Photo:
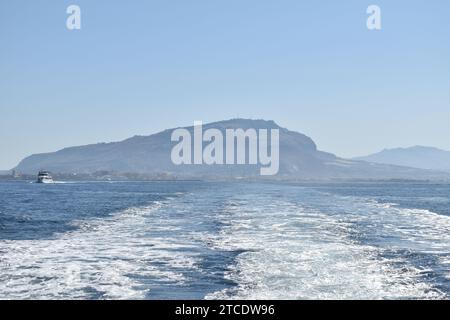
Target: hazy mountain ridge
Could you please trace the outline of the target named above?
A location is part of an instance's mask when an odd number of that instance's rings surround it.
[[[168,129],[161,132],[147,136],[137,136],[118,142],[94,144],[67,148],[52,153],[38,154],[32,155],[22,160],[16,168],[17,172],[29,174],[34,174],[41,169],[49,170],[55,173],[74,173],[87,174],[102,171],[121,173],[136,173],[150,175],[163,174],[182,178],[247,177],[258,177],[260,166],[256,165],[185,165],[177,166],[172,163],[170,157],[171,151],[176,142],[171,142],[171,134],[174,129]],[[211,128],[219,129],[224,133],[225,129],[280,129],[280,169],[276,179],[329,179],[333,178],[354,179],[438,179],[443,177],[441,173],[397,166],[372,164],[362,161],[348,160],[340,158],[332,154],[318,150],[313,140],[306,135],[280,127],[274,121],[239,119],[231,119],[202,125],[204,130]],[[193,133],[193,126],[184,128]]]
[[[404,148],[385,149],[377,153],[366,156],[355,158],[357,160],[361,160],[376,163],[390,164],[424,169],[446,171],[450,172],[450,152],[433,147],[419,146],[412,147]]]

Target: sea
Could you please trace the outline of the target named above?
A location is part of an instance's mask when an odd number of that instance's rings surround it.
[[[165,181],[139,182],[64,182],[52,184],[39,184],[23,181],[5,182],[0,182],[0,299],[407,299],[448,299],[450,295],[450,184],[425,182],[334,182],[324,183]]]

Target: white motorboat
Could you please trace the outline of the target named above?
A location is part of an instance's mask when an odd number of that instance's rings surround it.
[[[52,177],[48,171],[39,171],[37,181],[37,183],[52,183],[54,182]]]

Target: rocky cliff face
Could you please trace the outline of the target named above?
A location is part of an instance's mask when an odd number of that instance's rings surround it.
[[[118,142],[96,144],[66,148],[56,152],[32,155],[22,160],[15,169],[19,172],[29,174],[34,174],[41,169],[49,170],[55,173],[91,173],[102,171],[121,173],[134,173],[154,175],[165,174],[179,177],[196,178],[224,177],[229,178],[259,176],[259,165],[174,165],[171,160],[171,150],[177,142],[171,142],[171,135],[174,129],[170,129],[148,136],[137,136]],[[279,172],[275,177],[279,179],[326,179],[337,178],[350,179],[354,178],[371,179],[400,178],[416,178],[430,179],[443,177],[440,173],[397,166],[372,164],[362,161],[347,160],[339,158],[332,154],[318,150],[313,140],[303,134],[279,127],[275,122],[262,120],[234,119],[202,125],[204,131],[212,128],[220,130],[225,135],[225,129],[279,129],[280,137],[279,160]],[[185,127],[189,132],[193,133],[193,127]]]

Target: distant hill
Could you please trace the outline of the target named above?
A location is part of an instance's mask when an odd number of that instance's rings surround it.
[[[137,136],[118,142],[96,144],[66,148],[56,152],[32,155],[21,161],[15,169],[18,173],[34,174],[41,169],[49,170],[54,173],[71,173],[88,174],[98,172],[131,173],[150,175],[162,175],[180,178],[216,178],[259,177],[259,165],[185,165],[177,166],[172,163],[170,157],[171,151],[176,142],[171,142],[171,134],[174,129],[169,129],[149,136]],[[337,178],[348,179],[431,179],[446,178],[440,173],[397,166],[372,164],[362,161],[348,160],[339,158],[332,154],[318,150],[313,140],[305,135],[279,126],[273,121],[240,119],[232,119],[203,125],[203,129],[215,128],[224,132],[228,128],[280,129],[280,169],[276,179],[333,179]],[[185,128],[193,133],[193,126]]]
[[[425,169],[446,171],[450,171],[450,151],[446,151],[432,147],[420,146],[413,146],[415,147],[404,148],[386,149],[378,153],[362,157],[354,158],[357,160],[362,160],[374,163],[390,164]]]

